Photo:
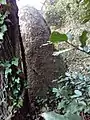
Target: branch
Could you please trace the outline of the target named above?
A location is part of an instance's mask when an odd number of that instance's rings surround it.
[[[90,55],[90,52],[87,52],[83,49],[81,49],[75,45],[74,45],[71,43],[67,41],[65,42],[67,43],[76,49],[85,53],[89,55]]]
[[[43,4],[42,2],[41,12],[42,11],[44,6],[47,1],[48,0],[45,0]]]

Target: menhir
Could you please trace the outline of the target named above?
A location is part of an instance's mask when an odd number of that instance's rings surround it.
[[[50,29],[47,24],[46,22],[40,13],[35,8],[28,6],[24,6],[26,7],[21,8],[19,15],[20,17],[20,21],[21,33],[23,41],[25,51],[25,55],[27,68],[27,75],[29,87],[29,97],[34,96],[34,97],[38,95],[41,96],[45,96],[46,92],[48,88],[53,86],[52,80],[56,79],[57,78],[61,75],[65,75],[64,74],[66,70],[66,65],[63,60],[62,56],[58,55],[60,56],[56,57],[52,55],[55,49],[53,45],[53,44],[46,42],[49,40],[50,32],[51,34]]]

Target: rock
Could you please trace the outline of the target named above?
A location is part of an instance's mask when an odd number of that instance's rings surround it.
[[[52,81],[53,80],[57,78],[61,75],[65,75],[64,74],[66,70],[66,66],[63,60],[62,56],[60,56],[56,57],[52,55],[54,51],[54,47],[53,44],[49,43],[48,42],[50,34],[50,30],[46,22],[40,13],[35,8],[27,6],[21,8],[20,13],[20,21],[21,33],[25,50],[25,54],[27,67],[27,74],[29,86],[29,96],[36,96],[38,95],[43,96],[45,95],[48,88],[48,87],[53,86]]]

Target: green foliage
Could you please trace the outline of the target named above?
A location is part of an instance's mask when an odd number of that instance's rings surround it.
[[[85,30],[83,31],[81,36],[79,36],[79,40],[81,44],[82,45],[78,45],[78,47],[70,42],[68,41],[71,41],[75,38],[72,38],[71,34],[67,33],[68,34],[62,34],[56,31],[52,32],[50,36],[50,39],[49,39],[52,43],[56,43],[65,42],[72,46],[73,47],[88,54],[90,54],[90,50],[88,46],[87,47],[86,43],[88,39],[87,35],[88,33],[89,32]],[[55,56],[59,55],[59,54],[67,51],[71,49],[65,49],[67,50],[60,51],[55,53],[54,51],[53,55],[57,55]]]
[[[21,96],[23,92],[23,90],[26,86],[26,83],[25,78],[20,66],[19,59],[15,57],[9,61],[0,61],[0,71],[2,71],[5,76],[3,77],[2,85],[1,82],[0,80],[0,87],[2,86],[1,90],[4,92],[0,92],[1,97],[3,96],[3,98],[1,98],[0,105],[2,106],[2,111],[0,108],[1,115],[3,112],[7,112],[6,113],[5,117],[7,117],[8,113],[12,114],[10,113],[14,112],[23,105],[23,100]],[[6,30],[7,32],[7,27],[5,23],[9,13],[9,10],[11,7],[10,1],[4,0],[0,0],[0,44],[2,44],[4,37]],[[0,118],[3,119],[5,118],[1,117],[1,116],[0,114]],[[5,107],[5,111],[4,109],[3,107]]]
[[[0,4],[6,4],[6,0],[0,0]]]
[[[51,36],[50,37],[50,41],[54,43],[62,42],[63,41],[67,41],[68,40],[68,36],[67,38],[66,34],[62,34],[58,32],[52,32]]]
[[[81,47],[87,46],[86,45],[86,41],[88,40],[87,33],[88,33],[85,29],[82,33],[82,34],[79,38],[79,39],[81,43]]]
[[[73,73],[69,74],[71,73],[67,73],[65,78],[60,80],[61,81],[57,81],[59,82],[59,87],[58,85],[57,91],[53,91],[56,93],[56,98],[57,96],[63,99],[61,101],[59,104],[58,109],[62,109],[63,107],[63,111],[62,112],[66,114],[66,113],[77,114],[75,113],[79,114],[82,111],[86,112],[90,112],[90,102],[89,98],[90,94],[90,80],[89,80],[90,78],[85,76],[80,73],[75,74]]]
[[[42,113],[41,116],[46,120],[81,120],[81,117],[79,115],[75,114],[61,115],[54,112],[44,112],[46,113]]]
[[[62,119],[67,120],[77,120],[75,119],[81,120],[80,112],[86,113],[90,113],[90,81],[90,77],[84,75],[80,73],[75,74],[75,73],[71,72],[73,73],[66,73],[66,77],[64,78],[59,79],[57,82],[58,82],[58,86],[57,88],[53,88],[52,91],[56,96],[57,100],[58,98],[59,100],[56,105],[57,108],[52,110],[56,110],[57,113],[53,112],[45,112],[41,115],[46,119],[44,120],[58,120]],[[87,22],[90,20],[90,1],[88,0],[84,0],[83,2],[79,1],[69,0],[64,1],[62,0],[58,0],[53,6],[57,8],[54,9],[63,9],[63,10],[68,12],[66,13],[65,14],[69,13],[68,14],[70,18],[70,16],[77,17],[73,19],[81,20],[81,22],[85,24]],[[50,37],[50,41],[54,43],[62,42],[64,41],[68,43],[77,49],[80,50],[79,47],[78,47],[74,45],[69,42],[69,38],[67,34],[63,34],[54,31],[51,35]],[[88,37],[87,38],[88,31],[84,30],[83,31],[80,37],[79,35],[79,40],[81,44],[82,49],[81,50],[87,53],[87,51],[83,49],[86,47],[87,43]],[[63,6],[65,7],[61,7],[59,6],[59,8],[57,6],[57,3],[60,5],[63,3]],[[59,3],[59,1],[63,1],[60,4]],[[71,7],[75,5],[77,7]],[[76,14],[79,13],[78,15]],[[65,2],[64,4],[63,2]],[[76,9],[77,8],[79,9]],[[56,99],[55,100],[56,102]]]
[[[66,120],[63,118],[65,117],[54,112],[44,112],[46,113],[42,113],[41,116],[46,120]]]
[[[80,113],[82,112],[86,113],[90,113],[90,98],[89,100],[90,94],[90,79],[89,77],[84,75],[80,73],[66,73],[66,77],[64,78],[60,78],[62,79],[57,80],[58,84],[58,87],[56,88],[54,88],[51,90],[55,93],[56,97],[57,98],[61,100],[59,102],[58,100],[57,108],[54,110],[58,111],[57,113],[53,112],[45,112],[41,115],[46,119],[44,120],[52,120],[50,119],[55,120],[53,119],[58,120],[62,120],[60,119],[67,120],[81,120],[81,118]]]
[[[18,64],[19,58],[14,57],[11,63],[13,65],[18,66]]]
[[[19,59],[15,57],[12,59],[12,60],[4,62],[0,61],[0,68],[3,68],[5,71],[5,77],[7,80],[7,86],[5,86],[8,94],[8,99],[7,101],[9,106],[13,106],[13,110],[17,109],[18,107],[20,108],[22,106],[23,100],[21,97],[23,90],[26,86],[25,86],[26,84],[23,72],[21,70],[19,67]]]
[[[52,111],[57,108],[58,103],[60,102],[60,99],[56,97],[56,96],[52,90],[53,89],[49,88],[45,97],[45,99],[38,96],[35,98],[35,101],[38,107],[41,112],[50,111]]]

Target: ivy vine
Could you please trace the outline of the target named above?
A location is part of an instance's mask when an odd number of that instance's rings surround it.
[[[26,84],[25,77],[21,69],[20,62],[19,63],[19,58],[14,57],[9,61],[0,61],[0,70],[4,71],[5,78],[7,83],[5,87],[5,89],[7,93],[7,99],[8,107],[10,107],[11,106],[13,111],[17,109],[18,108],[20,108],[23,104],[23,98],[21,97],[23,92],[23,88],[25,88]],[[10,7],[9,2],[8,4],[6,0],[0,0],[0,43],[1,45],[4,39],[5,32],[7,31],[7,27],[5,23],[5,20],[8,16],[9,12],[8,10]]]
[[[12,59],[13,60],[2,62],[4,61],[0,61],[0,69],[1,67],[4,71],[5,69],[5,79],[7,79],[7,83],[8,83],[6,87],[5,85],[6,92],[7,90],[8,96],[6,97],[8,97],[7,101],[9,106],[12,106],[14,110],[21,107],[23,104],[23,98],[21,97],[23,90],[24,87],[25,89],[26,85],[25,78],[23,73],[19,66],[19,59],[15,57]]]

